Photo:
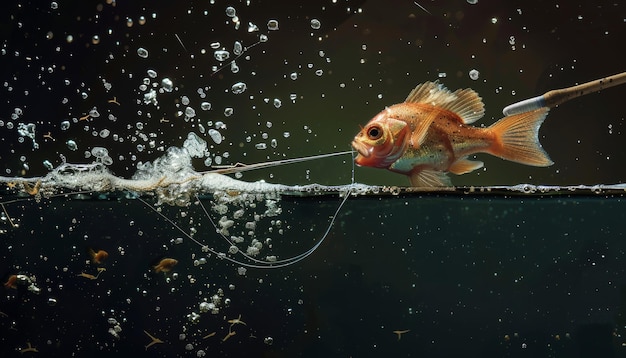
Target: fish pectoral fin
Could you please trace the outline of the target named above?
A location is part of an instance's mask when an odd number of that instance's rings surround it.
[[[451,182],[448,176],[445,172],[429,170],[414,169],[409,175],[411,186],[416,187],[444,187],[451,186]]]
[[[431,111],[431,113],[423,119],[418,122],[412,132],[410,139],[410,145],[414,148],[419,148],[424,141],[430,127],[434,121],[439,112],[437,111]]]
[[[471,172],[484,166],[484,163],[481,161],[475,161],[469,160],[465,157],[458,159],[450,165],[449,171],[454,174],[459,175]]]
[[[410,145],[414,148],[418,148],[423,143],[427,133],[430,126],[433,122],[433,119],[427,118],[418,123],[410,138]]]

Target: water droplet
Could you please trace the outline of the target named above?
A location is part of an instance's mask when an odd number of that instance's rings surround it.
[[[239,94],[243,93],[246,89],[247,88],[246,84],[242,82],[239,82],[232,85],[231,89],[233,94]]]
[[[231,18],[236,16],[236,9],[230,6],[226,8],[226,15]]]
[[[207,111],[211,109],[211,103],[207,102],[202,102],[201,105],[201,109],[205,111]]]
[[[173,86],[173,82],[168,78],[164,78],[161,82],[161,84],[163,88],[164,91],[168,92],[172,92]]]
[[[139,57],[143,58],[147,58],[149,55],[148,51],[145,49],[141,47],[137,49],[137,53]]]
[[[279,29],[278,21],[274,19],[270,19],[272,20],[269,20],[267,26],[269,31],[275,31]]]
[[[216,144],[220,144],[221,143],[223,138],[222,137],[221,133],[214,129],[209,129],[208,133],[209,135]],[[206,161],[205,162],[206,164]]]
[[[223,61],[227,60],[230,56],[230,54],[228,51],[224,50],[216,50],[214,53],[214,55],[215,59],[219,61]]]
[[[91,150],[91,154],[97,158],[101,158],[103,157],[108,156],[108,151],[106,148],[102,147],[93,147]]]
[[[194,109],[191,107],[186,107],[185,110],[185,116],[191,118],[195,117],[196,113]]]
[[[320,28],[321,26],[321,24],[319,20],[317,19],[313,19],[310,21],[310,25],[312,29],[316,30]]]
[[[251,22],[249,22],[248,26],[248,30],[246,31],[250,32],[254,32],[259,30],[257,25],[256,25]]]
[[[243,51],[243,47],[241,43],[242,42],[236,41],[234,44],[233,48],[233,52],[236,56],[241,55]]]
[[[66,143],[67,146],[69,150],[76,151],[78,148],[76,142],[72,140],[68,140]]]
[[[470,79],[475,80],[477,80],[479,77],[480,72],[475,69],[473,69],[469,71],[469,75]]]
[[[280,108],[282,104],[281,100],[277,98],[276,97],[273,101],[273,103],[275,107],[276,108]]]

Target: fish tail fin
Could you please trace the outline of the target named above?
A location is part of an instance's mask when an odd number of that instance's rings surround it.
[[[553,165],[552,161],[542,147],[538,138],[538,130],[548,114],[549,108],[545,107],[531,111],[504,117],[488,128],[488,130],[495,134],[496,139],[490,148],[489,153],[504,159],[527,165],[543,167]]]

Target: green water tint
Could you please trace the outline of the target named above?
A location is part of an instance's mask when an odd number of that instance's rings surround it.
[[[451,356],[463,352],[469,356],[575,355],[583,351],[603,356],[623,350],[626,301],[623,285],[626,244],[623,229],[625,216],[624,184],[603,186],[543,187],[528,185],[505,187],[452,188],[428,192],[412,188],[368,187],[357,194],[340,197],[355,185],[291,187],[279,192],[231,193],[220,191],[194,196],[187,206],[155,205],[156,193],[144,193],[138,197],[123,191],[98,194],[74,194],[3,204],[21,227],[6,229],[4,240],[14,246],[11,254],[20,257],[20,272],[36,271],[42,299],[52,297],[59,302],[49,322],[61,322],[74,287],[68,281],[61,290],[62,267],[81,267],[69,247],[92,241],[113,249],[100,285],[114,293],[93,309],[106,310],[108,301],[132,299],[133,317],[146,310],[137,305],[168,307],[169,324],[185,325],[186,341],[198,346],[217,344],[201,338],[216,329],[220,341],[227,332],[214,327],[212,315],[197,313],[197,302],[224,286],[222,301],[215,309],[230,319],[241,313],[248,326],[234,327],[244,338],[238,348],[254,350],[256,340],[247,338],[247,329],[259,339],[269,337],[279,343],[285,357],[302,351],[302,345],[317,344],[314,353],[348,350],[356,356],[379,350],[403,355],[412,354]],[[276,215],[259,219],[254,238],[271,238],[273,247],[262,247],[260,257],[271,255],[294,257],[315,250],[306,260],[292,262],[277,270],[242,270],[238,263],[226,262],[244,260],[240,253],[227,253],[231,243],[221,240],[218,212],[213,209],[229,207],[229,214],[255,203],[260,214],[272,207]],[[150,282],[165,280],[161,275],[148,281],[144,273],[152,257],[160,252],[179,258],[178,279],[169,276],[165,288]],[[317,339],[292,342],[295,331],[314,328]],[[169,344],[160,350],[174,349],[178,336],[153,332]],[[216,250],[216,255],[188,244],[192,238]],[[116,310],[103,317],[124,317],[125,304],[115,303]],[[132,335],[132,324],[122,323],[122,336]],[[409,330],[398,342],[393,330]],[[44,338],[55,337],[45,329],[37,332]],[[133,343],[143,343],[141,330]],[[282,225],[269,224],[267,220],[282,220]],[[237,236],[236,223],[227,229]],[[105,340],[105,331],[92,333]],[[368,336],[368,345],[355,344]],[[340,209],[333,224],[329,218]],[[26,233],[41,240],[23,238]],[[160,317],[158,312],[147,310],[152,316]],[[160,292],[159,301],[149,299]],[[132,318],[134,326],[142,321]]]

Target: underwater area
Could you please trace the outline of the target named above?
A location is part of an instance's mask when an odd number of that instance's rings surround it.
[[[462,175],[449,175],[454,187],[411,188],[407,176],[384,169],[356,166],[351,142],[367,122],[387,107],[402,102],[416,85],[434,80],[452,91],[470,87],[482,98],[486,114],[471,126],[486,128],[501,118],[504,107],[535,96],[623,72],[622,42],[626,36],[626,5],[616,1],[364,1],[219,1],[160,2],[108,0],[100,1],[11,1],[0,4],[0,280],[0,356],[93,357],[126,356],[167,357],[374,357],[626,357],[626,242],[624,234],[626,180],[623,102],[626,86],[602,89],[551,108],[537,135],[553,165],[542,167],[527,166],[486,154],[472,154],[469,159],[483,161],[485,166]]]

